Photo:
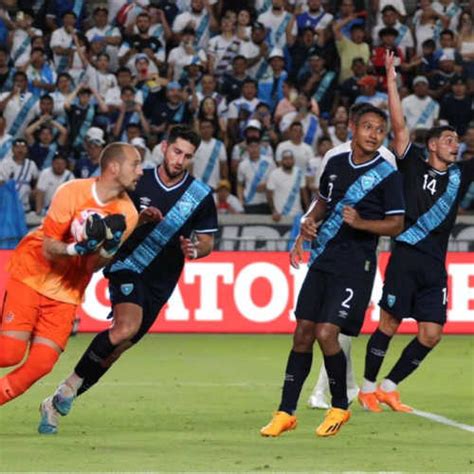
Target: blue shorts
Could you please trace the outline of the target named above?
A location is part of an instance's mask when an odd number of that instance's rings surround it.
[[[132,340],[135,343],[145,335],[153,324],[162,308],[167,302],[175,286],[164,285],[160,287],[159,285],[152,286],[139,274],[126,270],[106,274],[109,280],[109,290],[112,309],[112,316],[115,305],[123,303],[132,303],[141,307],[143,312],[143,317],[140,329]]]
[[[298,297],[295,313],[296,319],[303,319],[318,323],[331,323],[340,327],[342,333],[351,336],[357,336],[360,332],[371,296],[375,273],[375,265],[371,265],[371,271],[362,271],[344,275],[325,272],[317,269],[309,269]]]
[[[386,271],[382,297],[379,303],[380,307],[398,319],[411,317],[420,322],[432,322],[444,325],[446,321],[447,305],[447,273],[444,263],[411,247],[400,245],[396,245],[391,255]]]

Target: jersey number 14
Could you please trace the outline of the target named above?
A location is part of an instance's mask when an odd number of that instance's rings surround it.
[[[435,178],[430,178],[429,174],[424,174],[423,189],[424,190],[429,190],[433,196],[436,192],[436,186],[437,182]]]

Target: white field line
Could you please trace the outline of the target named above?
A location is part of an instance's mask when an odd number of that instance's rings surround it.
[[[425,418],[435,422],[456,428],[473,433],[474,433],[474,426],[469,425],[457,422],[443,416],[428,412],[421,411],[416,409],[414,409],[411,413],[417,416]]]

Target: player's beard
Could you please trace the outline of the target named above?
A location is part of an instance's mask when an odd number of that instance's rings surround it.
[[[185,173],[185,169],[183,168],[179,171],[177,171],[173,172],[168,165],[168,164],[165,159],[163,162],[163,168],[165,172],[165,173],[169,179],[175,179],[181,176]]]

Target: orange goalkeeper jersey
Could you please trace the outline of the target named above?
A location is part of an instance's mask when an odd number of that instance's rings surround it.
[[[21,281],[41,294],[58,301],[75,304],[79,304],[82,300],[84,292],[91,278],[95,264],[98,258],[96,254],[85,256],[65,256],[53,261],[46,259],[43,253],[43,242],[45,236],[68,243],[74,242],[71,232],[71,226],[84,219],[89,213],[94,212],[104,217],[110,214],[120,213],[126,217],[126,229],[122,241],[128,237],[137,224],[138,213],[127,193],[107,203],[101,203],[96,192],[96,178],[72,180],[59,187],[54,196],[48,212],[41,226],[24,237],[15,250],[7,266],[11,278]]]

